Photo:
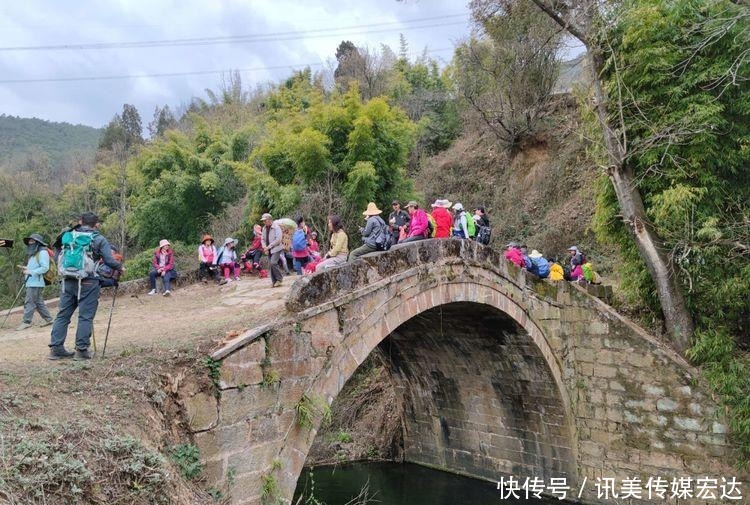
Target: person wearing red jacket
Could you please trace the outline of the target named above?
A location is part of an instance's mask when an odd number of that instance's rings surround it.
[[[450,213],[447,209],[451,208],[452,203],[445,199],[438,199],[430,206],[434,209],[431,214],[436,224],[435,238],[449,238],[451,234],[451,228],[453,219]]]
[[[261,273],[260,260],[263,254],[262,241],[262,227],[257,223],[253,228],[254,235],[253,240],[249,248],[240,258],[246,272],[251,273],[256,272],[260,274]]]

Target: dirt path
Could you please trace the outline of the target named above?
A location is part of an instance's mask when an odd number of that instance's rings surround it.
[[[107,351],[107,355],[127,352],[128,348],[154,346],[175,346],[212,337],[217,338],[223,337],[228,331],[243,330],[263,323],[278,313],[283,312],[286,293],[295,279],[287,276],[282,287],[271,289],[269,279],[245,279],[220,287],[213,284],[196,284],[176,289],[170,298],[143,294],[118,297],[113,315]],[[0,368],[13,369],[32,362],[47,362],[52,367],[56,363],[46,360],[51,327],[41,328],[37,326],[41,321],[37,313],[34,318],[34,327],[21,331],[13,330],[21,321],[21,313],[10,316],[5,328],[0,331]],[[104,340],[111,304],[111,297],[102,297],[94,323],[94,333],[100,351]],[[77,311],[69,327],[66,348],[73,349],[77,316]]]

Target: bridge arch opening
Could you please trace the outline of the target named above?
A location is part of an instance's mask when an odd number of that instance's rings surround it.
[[[446,303],[434,293],[421,294],[422,299],[437,302],[433,307],[414,302],[420,312],[412,315],[402,310],[398,326],[385,320],[365,322],[345,338],[331,361],[341,363],[337,370],[345,370],[353,355],[359,365],[376,346],[381,350],[397,393],[404,402],[403,427],[404,457],[406,461],[493,481],[506,474],[518,478],[537,477],[548,482],[551,477],[566,477],[569,484],[576,482],[576,460],[567,393],[563,387],[561,373],[541,332],[534,323],[513,310],[505,311],[492,301],[502,299],[506,309],[516,306],[506,296],[490,296],[476,285],[471,289],[477,299],[460,301],[445,290]],[[353,374],[352,372],[320,384],[332,401]],[[296,447],[306,455],[313,439],[309,439]],[[508,313],[514,312],[519,321]]]

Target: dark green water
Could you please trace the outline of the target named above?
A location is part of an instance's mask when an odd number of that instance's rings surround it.
[[[561,502],[554,500],[502,500],[496,484],[430,469],[418,465],[391,463],[354,463],[343,466],[331,467],[317,467],[313,471],[305,469],[299,479],[293,504],[316,503],[305,501],[314,482],[314,499],[327,505],[345,505],[358,495],[363,486],[369,482],[369,495],[375,499],[371,502],[381,505],[495,505],[506,504],[544,505]]]

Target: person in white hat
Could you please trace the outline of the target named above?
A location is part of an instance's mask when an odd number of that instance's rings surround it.
[[[541,278],[547,278],[550,273],[550,267],[549,262],[545,259],[541,253],[534,249],[528,256],[528,260],[526,263],[527,270]]]
[[[156,281],[157,277],[162,280],[163,292],[163,296],[171,296],[170,281],[177,276],[174,267],[174,255],[169,241],[163,238],[159,243],[158,247],[154,252],[152,263],[152,268],[149,274],[150,290],[148,295],[154,295],[157,293],[156,286]]]
[[[455,212],[453,220],[453,237],[464,239],[469,238],[468,221],[469,218],[464,210],[463,206],[459,201],[452,206]]]
[[[435,238],[448,238],[450,237],[453,218],[448,210],[452,204],[448,199],[438,199],[431,205],[432,209],[431,215],[436,224]]]
[[[366,226],[360,229],[363,241],[363,245],[351,251],[348,257],[348,261],[356,260],[359,257],[374,252],[385,250],[386,244],[388,239],[389,231],[384,220],[380,217],[381,211],[374,202],[369,202],[363,214],[366,219]]]
[[[222,247],[217,252],[217,263],[223,276],[223,278],[220,284],[226,284],[232,280],[239,281],[240,267],[238,261],[238,256],[236,250],[237,240],[231,237],[227,237],[224,242]]]

